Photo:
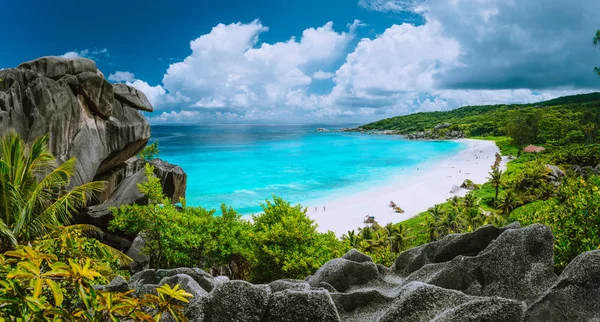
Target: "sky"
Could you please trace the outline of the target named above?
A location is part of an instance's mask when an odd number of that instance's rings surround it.
[[[16,67],[19,63],[48,55],[92,58],[110,82],[129,84],[144,92],[154,106],[155,112],[144,114],[153,123],[363,123],[393,116],[425,111],[447,110],[466,105],[536,102],[566,95],[600,90],[600,78],[593,73],[593,66],[600,66],[600,48],[593,48],[592,38],[600,26],[600,0],[300,0],[131,1],[15,1],[1,0],[3,30],[0,34],[0,68]]]

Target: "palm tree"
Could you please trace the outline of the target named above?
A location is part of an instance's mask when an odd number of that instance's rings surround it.
[[[445,235],[453,233],[459,233],[461,224],[460,223],[459,212],[453,210],[448,212],[447,212],[442,219],[441,224],[442,231],[443,231]]]
[[[502,215],[506,218],[510,213],[513,210],[517,207],[518,203],[517,197],[513,191],[509,189],[500,202],[499,206],[497,207],[499,208]]]
[[[476,207],[471,208],[465,209],[461,215],[462,219],[464,223],[464,228],[471,228],[469,229],[474,230],[476,229],[483,224],[484,220],[485,220],[484,215],[480,208]]]
[[[432,242],[436,240],[438,238],[439,222],[431,216],[427,216],[425,220],[421,225],[425,227],[426,230],[429,238],[428,242]]]
[[[434,207],[430,208],[429,207],[428,213],[432,216],[434,220],[439,221],[440,219],[443,215],[442,209],[440,204],[436,204]]]
[[[435,241],[439,237],[440,233],[441,218],[443,217],[443,213],[442,208],[440,204],[436,204],[434,207],[430,208],[427,213],[431,216],[427,216],[425,222],[420,225],[425,227],[428,233],[429,238],[429,242]]]
[[[349,243],[353,248],[357,248],[360,240],[359,235],[358,237],[353,229],[352,231],[348,231],[348,234],[343,236],[342,238],[343,240],[347,240]]]
[[[56,160],[48,148],[48,135],[38,138],[29,146],[12,130],[0,140],[0,250],[6,250],[20,243],[24,243],[45,235],[70,222],[74,213],[85,205],[90,194],[101,191],[104,186],[104,182],[92,182],[76,187],[70,188],[70,179],[75,173],[76,159],[72,158],[56,167]]]
[[[478,198],[475,197],[473,193],[469,193],[464,197],[463,201],[464,207],[468,209],[474,208],[478,207]]]
[[[600,45],[600,31],[599,29],[596,33],[595,37],[593,39],[593,44],[596,45]],[[595,67],[594,70],[599,76],[600,74],[600,69],[599,67]]]
[[[490,181],[494,187],[495,189],[495,195],[494,202],[497,206],[498,200],[499,188],[502,182],[502,177],[503,173],[498,167],[494,167],[491,172],[489,172],[490,178],[489,176]]]
[[[451,208],[456,211],[459,212],[461,205],[460,201],[461,201],[459,197],[456,195],[449,199]]]
[[[388,231],[388,238],[390,245],[390,249],[391,253],[398,253],[404,249],[406,243],[407,237],[406,235],[407,231],[402,224],[397,224],[395,225],[389,224],[386,227]]]

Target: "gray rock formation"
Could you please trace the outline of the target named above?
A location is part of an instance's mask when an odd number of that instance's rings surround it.
[[[475,190],[477,188],[476,186],[471,180],[467,179],[465,180],[464,180],[460,187],[461,188],[469,190]]]
[[[185,191],[187,184],[187,176],[181,168],[159,159],[148,161],[133,157],[114,169],[99,176],[95,179],[107,182],[107,189],[98,198],[98,202],[102,203],[88,207],[87,214],[91,223],[101,228],[106,229],[111,218],[110,208],[130,204],[147,204],[148,200],[139,190],[138,184],[146,181],[145,169],[145,165],[150,163],[154,168],[154,174],[160,179],[165,196],[169,197],[174,203],[185,197]]]
[[[549,171],[548,178],[549,181],[556,185],[560,184],[560,183],[562,179],[565,175],[564,171],[558,167],[554,165],[546,165],[546,167]]]
[[[341,258],[330,261],[306,280],[278,280],[266,285],[255,285],[222,277],[213,278],[201,270],[185,269],[163,270],[147,270],[134,275],[128,285],[137,291],[152,292],[151,288],[166,282],[180,281],[189,286],[193,280],[207,293],[195,291],[198,295],[186,308],[185,314],[193,321],[421,321],[524,321],[528,322],[561,321],[595,321],[600,315],[600,250],[585,253],[574,259],[558,278],[553,271],[553,237],[549,228],[541,225],[533,225],[522,228],[517,223],[501,228],[486,226],[472,233],[459,235],[450,235],[440,240],[403,252],[389,269],[375,265],[369,257],[353,249]],[[182,278],[187,274],[189,279]]]
[[[141,92],[132,87],[128,86],[124,84],[113,84],[114,90],[114,94],[115,98],[123,102],[136,109],[151,112],[154,110],[144,93]]]
[[[268,285],[253,285],[244,281],[236,281],[238,280],[216,285],[208,297],[209,306],[208,311],[208,316],[210,321],[219,322],[245,322],[262,321],[267,311],[271,291]]]
[[[105,229],[110,219],[108,207],[139,202],[144,203],[145,199],[136,186],[145,179],[143,171],[146,162],[133,157],[145,146],[150,136],[150,126],[138,110],[152,111],[152,107],[145,95],[134,88],[123,84],[111,84],[105,80],[103,74],[98,70],[94,61],[82,58],[44,57],[22,64],[15,68],[0,70],[0,137],[13,128],[25,141],[30,142],[41,135],[50,135],[49,147],[60,163],[73,157],[77,158],[76,173],[72,180],[72,185],[80,185],[94,180],[106,182],[105,190],[90,203],[91,207],[81,221],[91,223]],[[181,168],[157,159],[150,162],[155,168],[155,173],[161,180],[165,194],[176,202],[185,195],[186,175]],[[107,235],[104,239],[124,250],[128,245],[122,237]]]
[[[553,286],[548,289],[535,303],[533,303],[527,313],[525,321],[546,321],[550,322],[559,321],[597,321],[600,317],[600,251],[597,250],[581,254],[577,257],[566,267]]]
[[[150,258],[149,254],[145,254],[144,250],[146,243],[143,236],[137,236],[133,241],[128,250],[126,254],[129,257],[134,261],[130,264],[129,269],[134,272],[137,272],[141,270],[147,269],[149,266]]]
[[[150,127],[146,120],[137,110],[115,98],[113,87],[97,73],[97,68],[93,61],[81,58],[71,59],[56,57],[44,57],[33,61],[21,64],[17,68],[0,70],[0,136],[12,128],[29,143],[37,137],[50,134],[50,149],[59,161],[63,162],[72,157],[77,157],[77,171],[73,181],[74,185],[90,182],[98,175],[119,165],[140,151],[146,144],[150,136]]]

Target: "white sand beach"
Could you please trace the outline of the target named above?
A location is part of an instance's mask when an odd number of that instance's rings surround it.
[[[436,204],[444,202],[455,195],[464,196],[468,190],[461,189],[453,195],[450,191],[454,185],[460,186],[466,178],[478,184],[485,183],[495,159],[495,153],[499,151],[494,141],[463,139],[458,141],[468,144],[467,148],[441,162],[423,165],[409,175],[400,175],[392,181],[368,190],[331,200],[325,198],[309,202],[303,204],[308,207],[308,215],[316,221],[319,226],[319,231],[325,232],[330,230],[341,236],[349,231],[364,226],[363,221],[366,215],[375,216],[375,220],[382,225],[391,222],[395,223],[403,221],[415,216]],[[401,214],[395,213],[389,206],[391,200],[405,211]],[[505,167],[505,160],[501,166]]]

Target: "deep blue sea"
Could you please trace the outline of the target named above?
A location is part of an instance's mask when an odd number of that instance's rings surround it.
[[[465,147],[462,143],[447,141],[438,142],[405,140],[396,136],[374,135],[353,133],[315,132],[317,127],[336,128],[345,127],[338,125],[153,125],[151,142],[159,141],[160,158],[182,167],[188,175],[187,198],[188,205],[217,209],[223,203],[244,214],[261,212],[260,203],[274,194],[294,203],[336,196],[359,191],[381,183],[386,183],[396,175],[404,171],[414,171],[419,164],[439,160],[456,153]]]

